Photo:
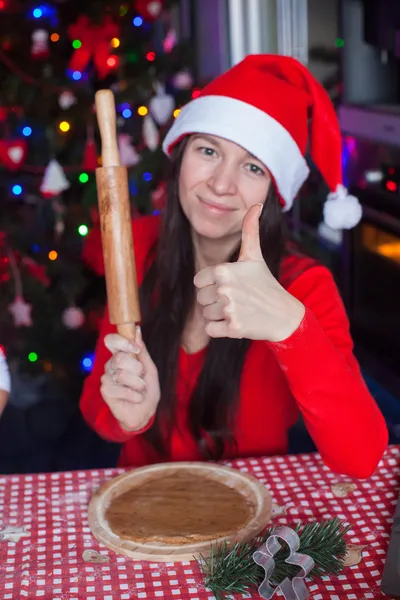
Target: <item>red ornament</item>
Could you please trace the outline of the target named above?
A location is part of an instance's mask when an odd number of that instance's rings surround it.
[[[90,207],[89,211],[91,222],[94,228],[99,228],[100,226],[100,217],[98,207],[95,205]]]
[[[102,24],[98,25],[91,23],[87,16],[81,15],[75,24],[71,25],[68,29],[68,34],[71,40],[80,40],[82,46],[75,50],[70,60],[68,67],[71,71],[83,72],[92,59],[99,78],[104,79],[112,69],[108,63],[110,55],[111,40],[119,35],[119,28],[109,17],[105,17]]]
[[[164,6],[164,0],[135,0],[134,5],[134,9],[146,20],[152,22],[156,20],[161,16],[162,10]]]
[[[151,203],[153,209],[159,211],[163,211],[165,208],[167,197],[167,187],[165,182],[161,182],[157,187],[151,194]]]
[[[47,287],[50,283],[50,280],[46,272],[46,267],[43,265],[41,265],[29,257],[24,257],[21,261],[21,263],[25,268],[29,275]]]
[[[85,148],[84,153],[82,168],[87,171],[94,171],[98,166],[96,145],[94,140],[88,137]]]
[[[26,140],[0,140],[0,164],[3,164],[5,168],[10,171],[14,171],[18,170],[25,160],[27,154],[28,146]]]
[[[103,310],[90,310],[87,316],[87,325],[90,331],[99,331],[102,323],[103,317]]]
[[[102,248],[101,233],[100,227],[94,227],[89,232],[85,239],[82,251],[82,260],[97,276],[104,276],[104,264]]]

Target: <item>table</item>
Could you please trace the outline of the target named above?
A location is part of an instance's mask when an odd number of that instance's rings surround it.
[[[7,600],[23,598],[53,600],[115,600],[148,599],[211,600],[214,596],[203,587],[201,573],[196,562],[158,564],[131,561],[115,554],[100,545],[92,536],[87,523],[87,507],[90,497],[102,482],[122,473],[122,468],[32,475],[0,476],[0,503],[2,507],[0,525],[3,537],[0,542],[0,598]],[[389,597],[382,594],[379,587],[398,491],[400,467],[400,447],[394,446],[388,449],[375,475],[368,480],[359,481],[336,475],[323,465],[318,454],[297,455],[239,460],[224,463],[256,476],[270,488],[274,501],[274,523],[293,525],[299,520],[306,521],[336,516],[353,525],[350,535],[351,544],[362,548],[362,563],[346,569],[339,577],[307,583],[313,600],[363,600]],[[16,528],[18,541],[12,541],[12,527]],[[90,562],[93,558],[104,562]]]

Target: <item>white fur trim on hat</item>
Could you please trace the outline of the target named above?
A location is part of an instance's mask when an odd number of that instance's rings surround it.
[[[356,226],[362,218],[362,208],[358,200],[355,196],[349,195],[346,188],[343,185],[339,184],[334,192],[328,193],[328,198],[323,207],[325,223],[330,227],[337,230],[344,229],[350,229]]]
[[[280,195],[285,203],[284,210],[289,210],[301,186],[308,177],[309,171],[307,163],[295,141],[284,127],[277,121],[263,111],[249,104],[231,97],[221,96],[204,96],[191,101],[182,109],[165,138],[163,144],[163,151],[169,155],[171,146],[184,136],[193,133],[201,133],[218,136],[238,144],[256,157],[266,166],[273,176]]]
[[[10,392],[11,387],[11,383],[9,371],[7,363],[4,356],[0,349],[0,390],[7,391],[5,392]]]

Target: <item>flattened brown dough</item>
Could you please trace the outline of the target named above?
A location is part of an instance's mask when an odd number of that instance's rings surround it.
[[[121,538],[141,542],[156,541],[173,544],[183,544],[210,540],[236,532],[246,525],[254,513],[254,507],[250,505],[242,494],[224,484],[188,471],[174,473],[162,478],[155,478],[126,492],[112,501],[106,512],[106,518],[112,531]]]

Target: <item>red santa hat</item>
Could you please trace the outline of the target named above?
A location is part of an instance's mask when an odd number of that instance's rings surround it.
[[[184,106],[164,139],[163,150],[169,156],[173,148],[184,136],[194,133],[203,133],[218,136],[239,144],[265,164],[272,175],[284,209],[289,211],[300,188],[309,175],[309,169],[304,157],[308,147],[312,159],[329,187],[330,193],[324,207],[324,219],[327,225],[334,229],[350,229],[360,221],[362,213],[361,207],[356,197],[348,195],[342,180],[342,140],[337,116],[327,92],[300,62],[290,57],[275,55],[249,55],[242,61],[207,85],[196,99]]]

